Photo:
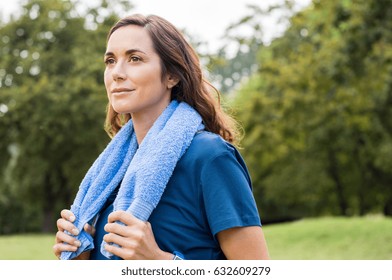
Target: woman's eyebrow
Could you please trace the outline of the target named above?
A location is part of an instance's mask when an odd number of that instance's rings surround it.
[[[114,56],[114,53],[112,52],[106,52],[104,55],[105,57],[110,56]]]
[[[140,52],[144,54],[146,54],[145,52],[139,49],[130,49],[126,51],[125,50],[125,55],[129,55],[136,52]],[[104,56],[106,57],[107,56],[115,56],[113,52],[106,52]]]
[[[139,49],[130,49],[126,51],[125,54],[128,55],[136,52],[140,52],[144,54],[147,54],[145,52]]]

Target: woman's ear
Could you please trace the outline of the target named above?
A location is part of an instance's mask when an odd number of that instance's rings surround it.
[[[171,89],[179,83],[179,78],[171,74],[168,74],[167,77],[167,88],[170,89]]]

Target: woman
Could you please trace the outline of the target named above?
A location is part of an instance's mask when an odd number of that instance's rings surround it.
[[[114,143],[121,133],[135,135],[136,149],[129,164],[140,166],[139,162],[147,161],[147,170],[161,167],[159,163],[153,164],[155,157],[148,153],[161,143],[153,140],[161,134],[152,132],[171,106],[175,112],[180,106],[188,106],[177,118],[169,116],[162,126],[163,133],[169,137],[165,145],[171,146],[171,141],[182,143],[181,153],[174,161],[172,170],[164,169],[163,173],[167,179],[156,179],[164,185],[157,204],[145,215],[132,208],[119,207],[120,196],[126,196],[131,192],[130,202],[134,203],[137,190],[137,176],[127,169],[124,177],[115,182],[117,186],[108,194],[107,187],[98,190],[106,195],[98,210],[90,210],[96,204],[91,202],[82,203],[88,189],[92,189],[93,179],[84,179],[71,210],[63,210],[57,224],[58,230],[53,251],[57,257],[68,259],[105,259],[110,258],[144,260],[199,259],[268,259],[268,252],[255,202],[251,190],[251,181],[244,162],[234,146],[238,137],[234,121],[221,110],[219,102],[211,92],[218,93],[203,77],[198,57],[179,31],[172,24],[157,16],[134,15],[122,19],[113,26],[108,35],[107,48],[104,59],[106,66],[104,79],[109,101],[105,126]],[[193,125],[188,142],[182,140],[183,129],[190,127]],[[168,131],[170,121],[176,125],[184,121],[185,125]],[[90,176],[95,176],[105,168],[92,168]],[[92,213],[89,217],[81,210],[82,204]],[[147,186],[140,186],[142,195],[148,193]],[[165,147],[158,151],[162,154],[171,149]],[[149,177],[139,184],[148,185]],[[127,125],[131,126],[129,133],[124,131]],[[126,157],[117,158],[112,164],[122,160]],[[123,191],[133,184],[130,191]],[[84,214],[86,221],[80,224]],[[144,205],[139,203],[138,207],[143,209]],[[88,237],[80,239],[82,233]],[[145,156],[139,156],[145,149]],[[89,185],[83,191],[84,184]]]

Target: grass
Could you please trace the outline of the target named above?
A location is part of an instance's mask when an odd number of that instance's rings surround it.
[[[289,223],[265,226],[264,231],[267,240],[271,258],[285,260],[392,260],[392,219],[379,216],[370,216],[368,217],[359,217],[355,218],[335,217],[308,219]]]
[[[368,216],[370,217],[351,218],[335,217],[311,219],[306,219],[294,222],[272,225],[267,225],[263,227],[268,244],[271,259],[292,260],[392,260],[392,219],[379,216]],[[22,235],[0,236],[0,260],[52,260],[56,259],[52,252],[52,247],[54,243],[54,235],[36,235],[30,234]]]
[[[53,260],[57,259],[54,255],[52,251],[52,247],[54,244],[55,234],[50,235],[46,234],[26,234],[24,235],[14,235],[0,236],[0,260]]]

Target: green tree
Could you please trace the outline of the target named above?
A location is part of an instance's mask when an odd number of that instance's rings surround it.
[[[214,53],[201,54],[209,71],[210,78],[221,92],[226,95],[236,92],[241,85],[253,74],[257,71],[258,67],[257,54],[263,47],[269,44],[271,39],[280,35],[278,31],[273,34],[268,34],[268,29],[267,22],[275,24],[276,26],[275,30],[283,30],[288,23],[288,19],[297,11],[304,8],[300,5],[295,5],[295,1],[285,0],[272,5],[257,5],[247,4],[248,13],[240,19],[235,19],[232,23],[228,25],[222,37],[222,46]]]
[[[365,1],[355,0],[335,1],[314,1],[310,7],[292,17],[290,26],[281,38],[274,40],[270,46],[261,50],[259,54],[259,71],[240,92],[236,101],[238,113],[247,134],[243,142],[245,157],[249,163],[255,186],[255,191],[267,220],[287,219],[313,215],[330,214],[348,215],[381,212],[391,216],[392,146],[391,137],[392,33],[392,4],[390,0],[378,1]]]
[[[103,1],[98,7],[87,7],[86,12],[79,12],[74,1],[46,1],[30,0],[22,8],[21,16],[1,25],[0,36],[0,139],[0,233],[28,231],[53,231],[59,210],[69,206],[87,169],[109,140],[103,129],[107,99],[103,83],[103,56],[107,31],[117,19],[115,12],[119,7],[130,9],[131,5],[117,1]]]

